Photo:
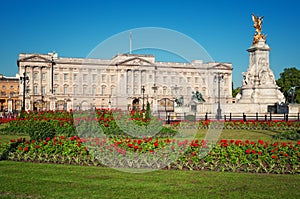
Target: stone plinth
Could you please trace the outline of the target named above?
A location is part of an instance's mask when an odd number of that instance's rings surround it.
[[[241,88],[241,96],[239,100],[238,99],[238,104],[248,104],[247,106],[254,107],[258,107],[254,104],[264,104],[267,106],[268,104],[273,105],[276,103],[284,102],[284,95],[280,92],[279,88],[276,84],[274,75],[269,65],[269,54],[270,48],[265,42],[262,38],[259,42],[251,46],[248,50],[250,57],[249,62],[249,66],[247,72],[243,73],[243,84]],[[252,110],[257,111],[258,110]]]

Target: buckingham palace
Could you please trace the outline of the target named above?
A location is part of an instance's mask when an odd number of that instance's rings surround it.
[[[116,108],[124,110],[141,109],[148,103],[151,105],[152,110],[166,109],[170,104],[174,107],[179,105],[187,107],[192,104],[214,104],[221,100],[224,103],[232,103],[232,63],[211,62],[205,63],[201,60],[195,60],[190,63],[178,62],[161,62],[155,61],[155,55],[131,54],[118,54],[110,59],[71,58],[59,57],[57,53],[39,54],[20,53],[17,63],[19,75],[23,81],[20,81],[19,97],[26,110],[84,110],[94,108]],[[201,95],[202,101],[193,100],[196,93]],[[222,81],[218,83],[215,79],[222,74]],[[177,103],[179,98],[181,103]]]

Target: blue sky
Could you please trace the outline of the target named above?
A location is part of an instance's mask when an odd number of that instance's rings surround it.
[[[57,0],[28,0],[24,1],[10,0],[2,0],[0,6],[0,50],[1,54],[0,65],[0,72],[7,76],[14,76],[18,71],[16,63],[19,53],[46,53],[56,51],[61,57],[86,57],[97,45],[113,35],[130,29],[146,27],[159,27],[174,30],[184,34],[198,42],[209,54],[216,61],[233,63],[233,79],[235,87],[240,86],[242,79],[241,73],[247,70],[249,58],[246,49],[250,47],[254,32],[253,23],[251,17],[251,12],[264,17],[263,33],[267,34],[267,42],[272,49],[270,56],[270,66],[277,79],[284,68],[291,67],[300,68],[299,50],[300,42],[299,38],[300,32],[300,1],[296,0],[277,1],[265,0],[197,0],[193,1],[175,0],[170,1],[166,0],[136,1],[129,0],[123,1],[104,1],[88,0],[84,1],[76,0],[71,1]]]

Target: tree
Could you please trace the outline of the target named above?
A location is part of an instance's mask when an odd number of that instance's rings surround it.
[[[239,92],[240,94],[240,87],[238,87],[234,89],[234,86],[232,81],[232,97],[235,98],[236,97]]]
[[[150,119],[151,117],[151,113],[150,104],[147,100],[146,112],[145,115],[145,119]]]
[[[300,70],[294,67],[290,68],[285,68],[283,72],[281,74],[280,72],[280,77],[276,82],[279,87],[280,87],[281,93],[282,91],[284,95],[286,99],[286,100],[290,102],[288,99],[291,98],[288,96],[288,92],[291,87],[296,87],[296,97],[294,102],[299,103],[300,103]]]

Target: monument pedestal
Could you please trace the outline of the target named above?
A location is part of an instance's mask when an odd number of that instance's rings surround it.
[[[275,105],[273,104],[278,103],[284,102],[284,95],[280,92],[279,88],[276,84],[274,75],[272,71],[269,66],[269,55],[270,47],[266,44],[264,39],[260,39],[257,43],[253,44],[247,51],[248,51],[250,55],[249,66],[247,72],[243,73],[244,80],[243,81],[243,85],[241,88],[241,96],[239,100],[238,99],[238,104],[245,104],[245,106],[254,107],[258,107],[253,104]],[[257,112],[259,110],[253,110],[253,112]]]

